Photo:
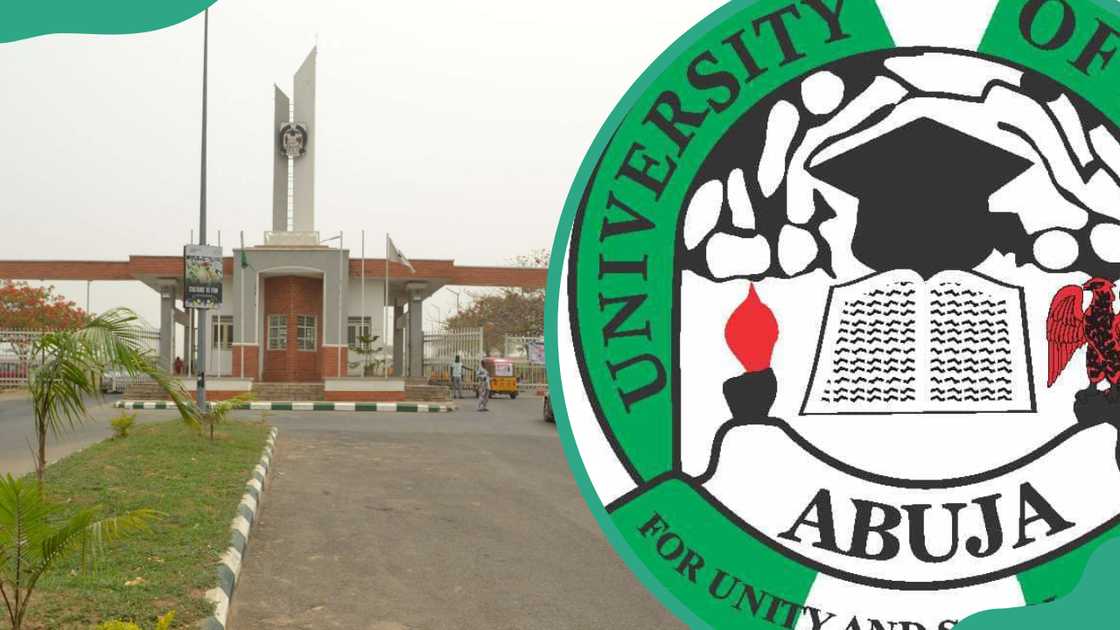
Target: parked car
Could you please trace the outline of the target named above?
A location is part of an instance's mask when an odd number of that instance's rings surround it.
[[[544,419],[546,422],[555,424],[556,420],[551,403],[550,394],[546,393],[544,397],[543,410]]]
[[[126,388],[131,381],[131,377],[126,372],[120,371],[111,371],[102,374],[100,382],[100,389],[102,393],[109,394],[123,394]]]

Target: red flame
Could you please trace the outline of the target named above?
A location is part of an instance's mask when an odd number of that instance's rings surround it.
[[[770,368],[773,353],[779,334],[778,323],[771,309],[762,302],[753,284],[747,299],[731,316],[726,326],[725,335],[728,346],[742,364],[748,373],[760,372]]]

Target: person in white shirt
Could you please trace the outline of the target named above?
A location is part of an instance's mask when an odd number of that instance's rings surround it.
[[[456,400],[462,398],[462,391],[464,370],[464,366],[459,355],[456,355],[454,361],[450,364],[449,369],[453,396]]]
[[[475,374],[478,390],[478,411],[483,412],[488,412],[488,403],[490,396],[490,375],[484,368],[480,366]]]

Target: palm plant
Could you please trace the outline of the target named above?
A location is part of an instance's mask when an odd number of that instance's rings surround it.
[[[36,447],[35,458],[37,478],[41,489],[46,462],[47,432],[57,437],[65,428],[72,428],[90,417],[86,400],[100,397],[99,380],[101,374],[108,369],[122,370],[133,377],[146,375],[161,386],[174,402],[183,420],[195,427],[199,426],[199,412],[180,384],[159,367],[141,343],[140,330],[135,324],[139,316],[127,309],[116,309],[89,320],[79,328],[45,333],[35,341],[31,353],[36,365],[30,375],[29,386],[34,408]]]
[[[61,561],[77,553],[81,554],[83,568],[91,558],[100,555],[104,545],[131,532],[145,529],[159,515],[151,510],[139,510],[112,518],[99,519],[96,509],[83,510],[64,520],[58,515],[58,508],[46,502],[38,486],[9,475],[0,479],[0,599],[3,603],[13,630],[22,630],[32,594],[40,578]]]
[[[254,398],[253,394],[247,393],[222,401],[214,402],[209,404],[209,410],[201,415],[202,422],[209,427],[209,438],[212,443],[214,440],[215,425],[225,422],[229,414],[243,404],[251,402]]]

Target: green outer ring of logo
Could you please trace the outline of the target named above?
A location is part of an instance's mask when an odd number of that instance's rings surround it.
[[[568,315],[559,308],[560,292],[566,290],[564,266],[556,261],[550,266],[546,299],[545,318],[550,397],[563,447],[574,476],[587,505],[613,548],[646,588],[677,617],[693,628],[711,627],[691,611],[654,576],[629,545],[611,519],[605,507],[600,500],[580,455],[568,418],[559,358],[558,330],[559,318]],[[610,144],[614,134],[640,98],[670,65],[684,52],[731,16],[760,0],[733,0],[699,22],[678,39],[653,62],[625,94],[599,131],[580,166],[566,200],[552,248],[553,256],[566,257],[575,221],[584,193],[601,158]]]
[[[559,307],[560,291],[567,291],[567,280],[560,257],[550,266],[545,317],[551,399],[562,444],[580,490],[592,513],[614,549],[647,589],[652,593],[674,614],[691,627],[702,628],[711,627],[681,602],[645,565],[616,526],[599,497],[583,462],[569,422],[560,367],[558,335],[560,317],[568,317],[567,309],[562,312]],[[572,231],[583,199],[599,164],[615,135],[638,102],[680,56],[735,14],[762,0],[731,0],[695,25],[679,38],[654,61],[624,95],[596,136],[582,163],[566,200],[552,248],[555,257],[567,256],[573,238],[579,237]],[[1089,0],[1083,4],[1116,14],[1120,5],[1106,0]],[[1001,7],[1009,3],[1001,2]]]

